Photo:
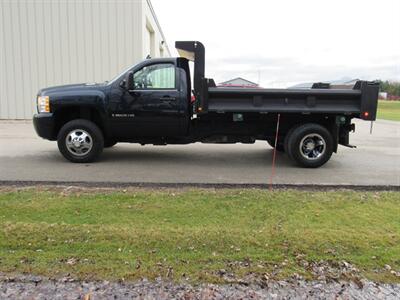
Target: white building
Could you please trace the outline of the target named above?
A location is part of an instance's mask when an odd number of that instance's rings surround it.
[[[379,92],[379,99],[386,100],[388,97],[388,93],[386,92]]]
[[[225,87],[233,87],[252,88],[258,88],[259,86],[258,84],[243,78],[239,77],[233,79],[219,83],[218,86]]]
[[[36,109],[35,99],[37,91],[41,88],[55,85],[84,82],[101,82],[110,79],[125,69],[150,55],[151,57],[170,56],[170,52],[151,4],[148,0],[0,0],[0,7],[0,119],[26,119],[31,118]]]

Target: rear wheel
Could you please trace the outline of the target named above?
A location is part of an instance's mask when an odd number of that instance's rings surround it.
[[[284,145],[284,143],[279,141],[279,138],[276,146],[276,150],[279,152],[285,152]],[[275,148],[275,139],[267,139],[267,143],[273,148]]]
[[[329,160],[333,152],[333,138],[330,132],[324,127],[318,124],[308,123],[299,126],[290,131],[287,137],[286,143],[285,143],[289,157],[302,167],[315,168],[323,165]]]
[[[104,145],[104,140],[103,135],[97,125],[90,121],[82,119],[76,119],[67,123],[60,129],[57,140],[59,150],[64,157],[70,161],[76,163],[84,163],[91,162],[97,159],[102,152]]]

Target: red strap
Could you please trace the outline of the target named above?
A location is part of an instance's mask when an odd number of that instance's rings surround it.
[[[280,121],[280,114],[278,114],[277,121],[276,129],[275,142],[273,152],[272,166],[270,180],[269,185],[269,189],[271,192],[273,183],[273,178],[275,174],[275,169],[276,153],[277,149],[276,151],[277,146],[279,129]]]

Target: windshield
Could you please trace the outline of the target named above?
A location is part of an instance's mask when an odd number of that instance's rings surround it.
[[[134,67],[132,66],[130,66],[123,71],[117,75],[109,81],[107,83],[108,85],[112,84],[120,77]]]

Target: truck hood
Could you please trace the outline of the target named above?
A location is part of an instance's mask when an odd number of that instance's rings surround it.
[[[95,89],[103,91],[107,85],[106,81],[105,83],[87,83],[73,84],[56,86],[45,88],[39,90],[38,95],[43,96],[48,95],[52,93],[56,93],[74,91],[92,90]]]

